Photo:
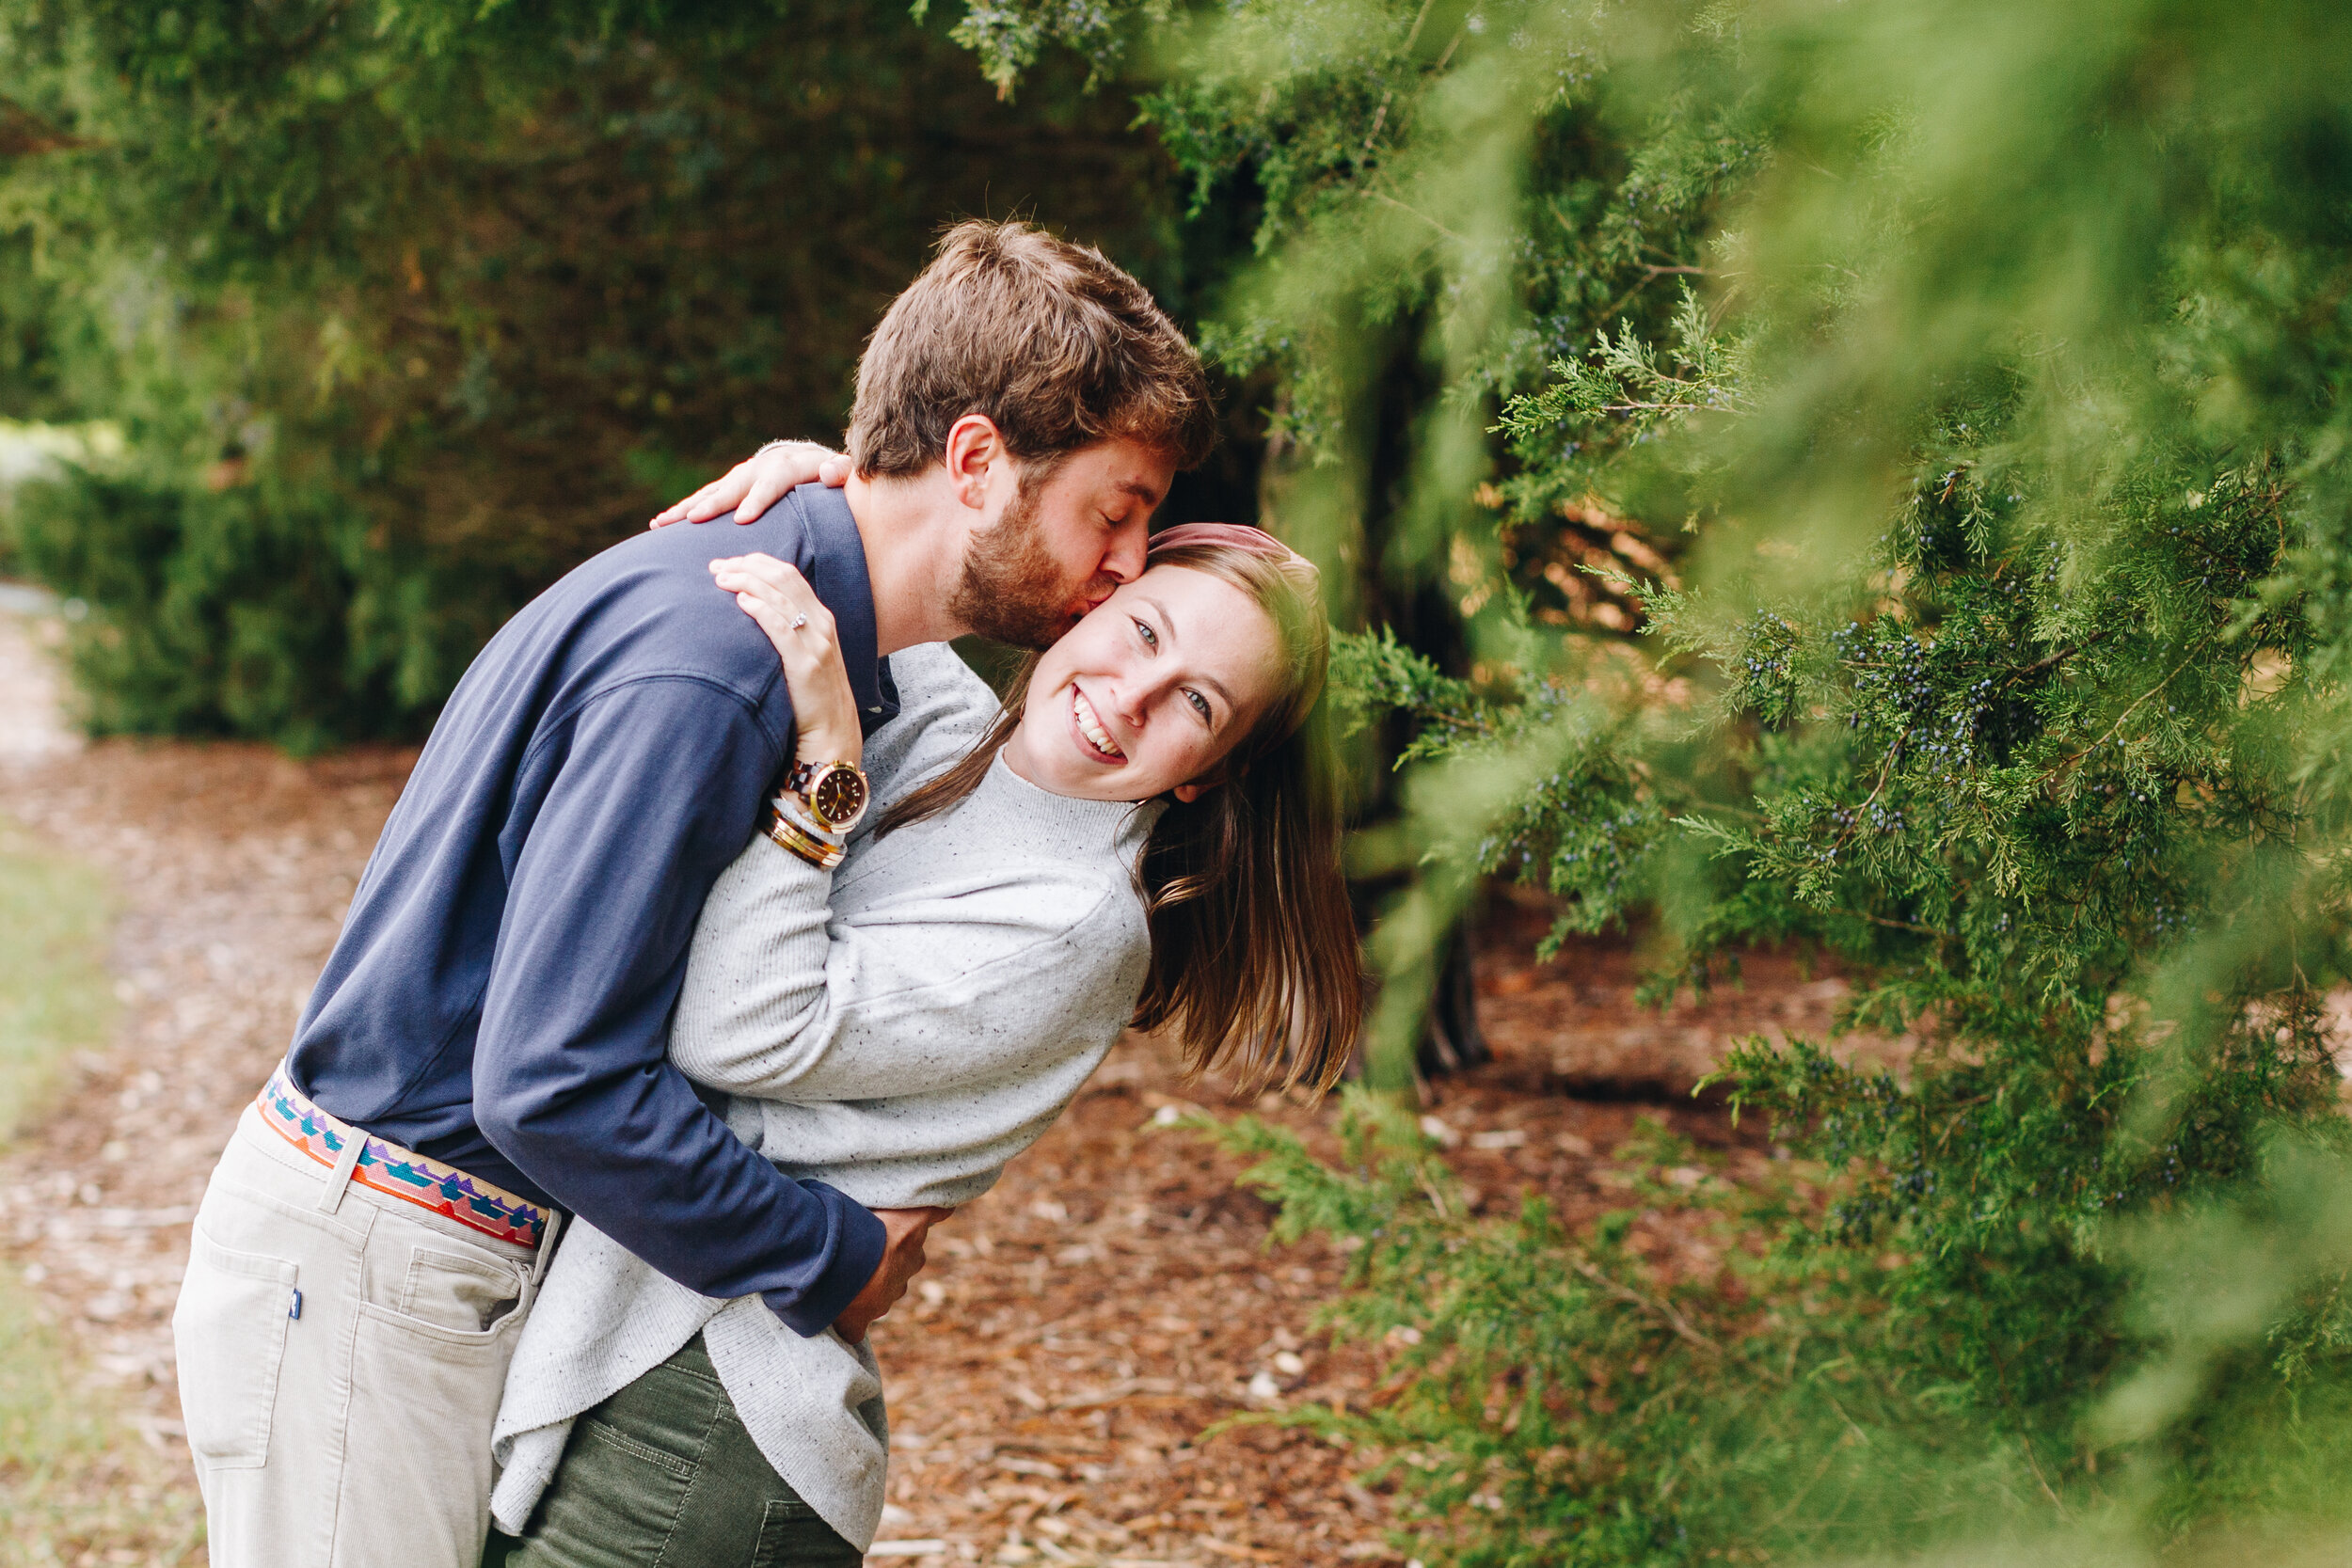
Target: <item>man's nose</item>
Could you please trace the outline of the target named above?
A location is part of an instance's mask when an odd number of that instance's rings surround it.
[[[1149,531],[1149,516],[1125,520],[1115,530],[1106,544],[1100,569],[1103,575],[1120,584],[1134,581],[1145,569]]]

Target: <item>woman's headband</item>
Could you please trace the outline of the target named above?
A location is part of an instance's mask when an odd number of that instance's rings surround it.
[[[1147,548],[1151,555],[1165,549],[1194,546],[1226,546],[1278,561],[1305,562],[1305,559],[1273,535],[1255,527],[1217,522],[1176,525],[1150,537]]]

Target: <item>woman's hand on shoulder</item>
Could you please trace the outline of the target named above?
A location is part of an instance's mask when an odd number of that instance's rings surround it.
[[[857,705],[838,641],[834,617],[796,568],[762,552],[710,562],[716,586],[736,595],[739,604],[762,628],[779,654],[794,710],[800,761],[858,763],[862,757],[862,735]]]
[[[813,482],[837,488],[845,483],[851,470],[847,457],[813,441],[773,441],[721,477],[654,515],[647,527],[657,529],[679,522],[701,523],[732,512],[735,523],[747,524],[756,521],[774,501],[801,484]]]

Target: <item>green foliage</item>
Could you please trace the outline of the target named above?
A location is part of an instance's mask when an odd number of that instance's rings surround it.
[[[899,8],[737,0],[688,8],[584,0],[274,5],[12,0],[0,5],[0,415],[112,421],[127,443],[119,458],[23,499],[0,553],[92,607],[73,654],[102,728],[253,734],[300,748],[422,727],[483,640],[523,600],[582,557],[626,535],[687,476],[707,476],[771,436],[839,430],[862,339],[945,220],[1022,209],[1106,246],[1182,306],[1184,275],[1166,166],[1105,100],[1086,98],[1050,66],[1020,106],[1001,105],[939,25],[917,26]]]
[[[2348,1322],[2332,1303],[2352,1262],[2344,1166],[2304,1147],[2267,1148],[2260,1184],[2120,1231],[2105,1263],[2044,1240],[1972,1253],[1975,1270],[1860,1243],[1847,1211],[1862,1185],[1832,1163],[1788,1159],[1738,1180],[1653,1122],[1611,1157],[1617,1206],[1572,1232],[1538,1198],[1498,1219],[1472,1220],[1449,1168],[1393,1101],[1350,1090],[1340,1118],[1342,1159],[1327,1164],[1290,1133],[1245,1117],[1216,1133],[1254,1163],[1242,1180],[1279,1203],[1278,1240],[1325,1233],[1349,1252],[1349,1291],[1323,1315],[1334,1337],[1380,1345],[1387,1375],[1361,1406],[1305,1406],[1237,1418],[1299,1427],[1387,1455],[1368,1479],[1395,1483],[1421,1554],[1478,1568],[1852,1560],[1970,1534],[2006,1541],[1986,1562],[2147,1562],[2146,1548],[2226,1521],[2284,1544],[2352,1524],[2326,1476],[2352,1440],[2352,1381],[2335,1362]],[[1665,1268],[1636,1235],[1667,1212],[1686,1237],[1681,1266]],[[2122,1352],[2140,1370],[2102,1400]],[[2147,1283],[2120,1317],[2116,1306],[2133,1277]],[[2146,1419],[2156,1409],[2171,1417],[2152,1441]]]
[[[1556,360],[1581,358],[1597,325],[1661,327],[1676,307],[1673,279],[1703,274],[1715,214],[1764,154],[1751,115],[1739,103],[1694,103],[1692,94],[1722,71],[1730,40],[1716,35],[1644,83],[1638,116],[1612,114],[1608,59],[1624,47],[1564,7],[1361,0],[1309,7],[1271,0],[1179,9],[1159,3],[1068,7],[1014,3],[975,7],[966,32],[991,75],[1008,81],[1049,41],[1068,44],[1103,68],[1122,57],[1151,62],[1137,108],[1193,182],[1196,204],[1236,190],[1256,212],[1260,265],[1236,282],[1204,327],[1204,341],[1232,370],[1279,372],[1267,423],[1277,451],[1306,470],[1267,496],[1293,534],[1337,561],[1361,548],[1403,574],[1440,569],[1468,518],[1464,502],[1488,462],[1474,416],[1499,395],[1540,390]],[[1539,611],[1581,620],[1588,596],[1558,568],[1593,550],[1608,558],[1629,525],[1597,528],[1550,513],[1532,476],[1509,493],[1501,553]],[[1671,29],[1700,8],[1667,6],[1655,24]],[[1391,459],[1404,467],[1384,495],[1377,469]]]
[[[59,480],[36,483],[20,500],[19,564],[39,579],[68,589],[97,612],[70,626],[69,652],[97,731],[236,732],[267,736],[298,752],[314,751],[341,736],[366,734],[416,705],[394,697],[396,646],[372,646],[369,632],[388,640],[419,633],[433,613],[429,592],[403,628],[373,601],[364,523],[336,510],[331,497],[293,495],[268,481],[218,493],[197,487],[167,487],[75,467]]]
[[[1259,1157],[1243,1180],[1281,1202],[1280,1237],[1324,1230],[1349,1246],[1352,1293],[1326,1313],[1334,1333],[1392,1349],[1385,1381],[1361,1411],[1302,1407],[1275,1418],[1388,1451],[1380,1475],[1396,1481],[1425,1532],[1416,1546],[1465,1564],[1609,1565],[1709,1560],[1727,1538],[1773,1559],[1830,1554],[1868,1543],[1890,1507],[1958,1513],[2026,1481],[2025,1459],[1972,1446],[1973,1432],[1948,1424],[1947,1390],[1905,1379],[1893,1367],[1934,1331],[1933,1319],[1895,1307],[1888,1271],[1867,1256],[1837,1259],[1807,1248],[1756,1249],[1755,1241],[1813,1213],[1819,1172],[1784,1165],[1763,1183],[1730,1185],[1655,1123],[1615,1153],[1625,1207],[1570,1235],[1540,1199],[1485,1225],[1466,1221],[1458,1184],[1403,1112],[1360,1094],[1343,1106],[1343,1172],[1314,1160],[1291,1135],[1246,1118],[1220,1134],[1232,1148]],[[1717,1277],[1660,1281],[1633,1242],[1634,1226],[1653,1205],[1698,1212],[1723,1261]],[[1866,1447],[1844,1439],[1867,1428],[1875,1439]],[[1811,1472],[1793,1489],[1792,1460]]]
[[[1153,55],[1166,74],[1144,108],[1201,182],[1248,182],[1263,206],[1260,265],[1231,291],[1214,340],[1233,361],[1275,366],[1274,430],[1301,462],[1266,493],[1273,519],[1330,557],[1369,559],[1446,595],[1468,657],[1433,658],[1385,627],[1346,640],[1338,666],[1356,723],[1402,722],[1408,819],[1360,848],[1422,879],[1376,936],[1389,1083],[1434,942],[1482,875],[1521,878],[1561,899],[1563,931],[1644,918],[1662,990],[1715,984],[1758,942],[1830,956],[1855,984],[1839,1022],[1915,1042],[1899,1073],[1856,1070],[1828,1042],[1749,1043],[1722,1067],[1733,1102],[1797,1157],[1736,1193],[1656,1186],[1574,1233],[1537,1208],[1482,1226],[1453,1212],[1435,1154],[1359,1105],[1342,1169],[1248,1125],[1232,1132],[1287,1218],[1361,1245],[1341,1332],[1417,1331],[1375,1412],[1295,1415],[1383,1446],[1427,1528],[1417,1552],[1455,1563],[1783,1561],[1982,1544],[1996,1560],[2141,1560],[2234,1532],[2277,1541],[2345,1528],[2329,1486],[2294,1487],[2346,1450],[2345,1143],[2330,992],[2344,984],[2352,483],[2345,479],[2352,99],[2338,70],[2352,23],[2328,6],[1739,3],[1619,9],[1246,3],[1074,34]],[[1617,1245],[1638,1212],[1719,1228],[1713,1276],[1667,1276]]]

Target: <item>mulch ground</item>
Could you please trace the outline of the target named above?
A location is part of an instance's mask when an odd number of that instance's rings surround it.
[[[1233,1186],[1237,1165],[1192,1134],[1147,1124],[1168,1103],[1234,1111],[1213,1085],[1188,1085],[1160,1042],[1130,1037],[1056,1128],[989,1194],[933,1234],[931,1269],[876,1335],[892,1392],[893,1478],[877,1561],[1125,1564],[1257,1561],[1309,1565],[1394,1560],[1387,1499],[1356,1482],[1367,1460],[1298,1433],[1253,1426],[1204,1442],[1204,1429],[1240,1411],[1364,1398],[1378,1378],[1374,1352],[1327,1343],[1312,1323],[1341,1277],[1337,1256],[1318,1243],[1268,1250],[1268,1207]],[[122,1006],[113,1046],[75,1061],[59,1110],[0,1155],[0,1255],[22,1271],[144,1460],[132,1482],[103,1469],[76,1484],[179,1487],[182,1517],[195,1505],[178,1418],[168,1323],[196,1203],[236,1116],[278,1059],[413,752],[373,749],[301,764],[253,746],[72,741],[60,727],[34,623],[0,615],[0,814],[33,840],[106,869],[120,899],[111,963]],[[1681,1094],[1731,1037],[1753,1031],[1819,1033],[1838,984],[1767,959],[1750,967],[1746,989],[1655,1013],[1632,1006],[1635,958],[1623,944],[1581,943],[1548,965],[1533,959],[1543,913],[1503,899],[1489,915],[1478,964],[1483,1015],[1498,1059],[1436,1088],[1428,1109],[1460,1143],[1453,1157],[1491,1212],[1537,1187],[1572,1217],[1597,1210],[1626,1180],[1610,1154],[1649,1115],[1740,1166],[1767,1155],[1717,1111]],[[161,1538],[85,1542],[90,1561],[200,1561],[201,1550]],[[1256,1110],[1321,1140],[1331,1112],[1269,1096]],[[1697,1244],[1660,1230],[1642,1243],[1667,1250]]]

